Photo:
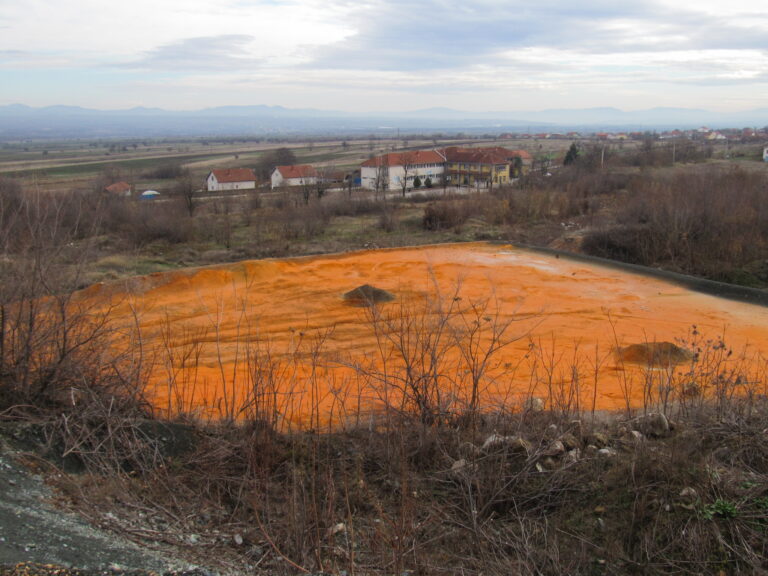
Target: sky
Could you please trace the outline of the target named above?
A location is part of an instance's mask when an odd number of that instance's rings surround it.
[[[60,104],[102,109],[123,109],[139,106],[189,110],[228,105],[276,105],[358,113],[407,111],[440,106],[468,111],[509,111],[612,106],[624,110],[670,107],[700,108],[720,112],[733,112],[768,106],[768,7],[763,0],[632,1],[608,0],[555,1],[547,0],[133,0],[124,3],[89,0],[0,0],[0,104],[22,103],[34,107]]]

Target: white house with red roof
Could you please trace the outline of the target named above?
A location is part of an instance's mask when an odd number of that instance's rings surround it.
[[[443,154],[435,150],[418,150],[389,153],[369,159],[361,164],[361,186],[366,189],[377,190],[408,190],[414,188],[413,184],[417,177],[423,185],[428,178],[436,185],[441,181],[445,168],[444,164],[446,160]]]
[[[298,186],[315,185],[318,180],[318,172],[312,165],[289,165],[287,166],[278,166],[272,171],[271,178],[271,188],[275,188],[284,186],[288,187],[293,186]]]
[[[231,168],[227,169],[216,169],[211,171],[206,179],[208,191],[243,190],[256,188],[256,177],[254,171],[249,168]]]

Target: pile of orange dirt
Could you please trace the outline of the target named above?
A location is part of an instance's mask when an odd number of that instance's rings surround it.
[[[391,301],[395,299],[393,295],[386,291],[368,284],[364,284],[344,294],[343,299],[351,305],[360,306],[371,306]]]
[[[658,279],[603,266],[528,251],[511,246],[476,243],[359,252],[327,256],[255,261],[134,278],[119,287],[95,286],[80,293],[83,299],[108,301],[122,332],[122,349],[142,350],[142,367],[149,367],[150,394],[157,409],[168,414],[193,413],[216,418],[268,418],[283,426],[357,423],[384,408],[412,408],[416,392],[425,391],[441,412],[457,412],[472,401],[488,408],[519,405],[530,395],[540,396],[552,408],[611,409],[650,401],[654,389],[675,385],[674,378],[691,382],[690,368],[706,373],[708,362],[728,361],[718,369],[749,371],[749,382],[764,382],[762,355],[768,347],[768,309],[698,293]],[[375,305],[351,306],[348,301],[374,301]],[[726,357],[721,337],[734,353]],[[685,350],[696,351],[695,362]]]
[[[693,353],[688,350],[670,342],[650,342],[646,343],[634,344],[624,347],[618,348],[616,352],[617,358],[620,362],[626,362],[649,367],[666,367],[678,365],[689,362],[693,359]]]

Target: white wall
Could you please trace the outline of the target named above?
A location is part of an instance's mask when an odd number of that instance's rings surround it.
[[[381,173],[388,183],[387,190],[402,190],[403,177],[407,179],[407,189],[413,189],[413,181],[417,175],[421,179],[423,187],[427,177],[431,178],[434,187],[438,186],[445,169],[444,164],[430,164],[426,165],[413,165],[408,168],[407,176],[404,166],[381,167],[361,167],[361,187],[369,189],[375,189],[377,174]]]
[[[219,183],[213,174],[210,174],[207,180],[207,191],[214,191],[237,190],[256,189],[256,181],[247,181],[227,183]]]
[[[288,187],[295,186],[315,185],[317,182],[317,177],[295,178],[283,178],[282,174],[277,169],[273,171],[271,178],[271,187],[276,188],[282,186]]]

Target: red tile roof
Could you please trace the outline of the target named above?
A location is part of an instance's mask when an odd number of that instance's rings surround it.
[[[501,147],[467,148],[449,147],[444,150],[447,161],[480,164],[504,164],[510,161],[514,157],[518,156],[525,160],[530,160],[532,156],[523,150],[511,150]]]
[[[526,151],[521,149],[516,149],[518,150],[511,150],[512,156],[514,157],[516,156],[521,158],[525,161],[530,161],[534,160],[530,153]]]
[[[427,150],[413,151],[390,153],[367,160],[360,166],[367,167],[394,166],[432,164],[441,164],[446,161],[444,157],[439,151]]]
[[[284,179],[307,178],[317,177],[318,175],[314,167],[310,165],[291,165],[287,166],[278,166],[274,169],[278,170]]]
[[[211,171],[219,183],[224,183],[247,182],[256,181],[256,176],[252,169],[248,168],[233,168],[229,169],[216,169]]]
[[[105,191],[112,193],[119,194],[123,194],[131,191],[131,187],[128,183],[123,181],[119,181],[105,187]]]

